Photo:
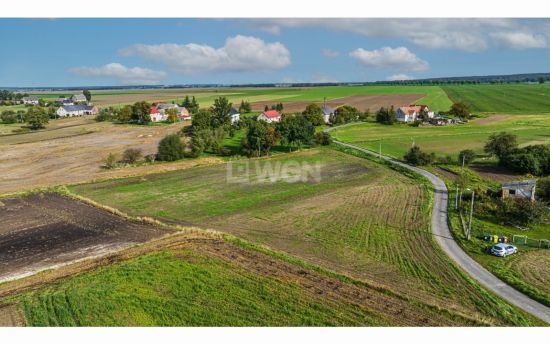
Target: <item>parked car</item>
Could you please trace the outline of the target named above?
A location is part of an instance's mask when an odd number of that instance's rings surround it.
[[[498,243],[500,244],[494,245],[491,249],[491,254],[492,254],[496,256],[504,257],[518,252],[518,250],[516,246],[502,243]]]

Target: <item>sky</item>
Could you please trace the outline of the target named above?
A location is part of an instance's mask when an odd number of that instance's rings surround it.
[[[38,87],[203,84],[283,83],[302,82],[355,82],[459,76],[550,72],[550,19],[339,19],[189,19],[137,19],[0,19],[0,34],[3,50],[0,56],[0,87]]]

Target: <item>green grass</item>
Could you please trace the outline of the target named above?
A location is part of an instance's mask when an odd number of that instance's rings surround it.
[[[413,142],[427,152],[434,152],[440,156],[450,154],[455,155],[463,149],[472,149],[479,153],[483,153],[483,147],[488,137],[495,132],[505,131],[518,135],[518,140],[521,145],[550,143],[550,115],[517,115],[517,116],[503,117],[491,123],[476,122],[475,120],[463,125],[414,127],[403,124],[388,126],[372,122],[353,125],[333,130],[331,134],[334,138],[369,149],[378,151],[381,143],[383,154],[401,159],[411,146]]]
[[[431,197],[425,184],[365,159],[324,148],[292,154],[282,154],[267,160],[242,160],[233,162],[232,173],[258,162],[269,162],[273,168],[289,163],[309,163],[312,167],[318,162],[321,167],[321,180],[291,183],[283,180],[260,183],[236,183],[227,181],[228,165],[208,166],[135,178],[130,178],[71,186],[71,190],[101,203],[118,208],[132,215],[144,215],[185,224],[191,224],[224,231],[253,242],[265,245],[308,262],[362,281],[382,286],[413,300],[477,317],[489,318],[496,323],[528,323],[524,318],[498,299],[484,291],[451,264],[434,242],[429,227]],[[250,176],[254,177],[259,171],[252,169]]]
[[[162,251],[119,263],[64,280],[46,288],[24,295],[23,301],[26,320],[30,326],[327,326],[388,325],[383,318],[369,313],[354,304],[319,296],[290,280],[286,281],[249,272],[235,265],[193,250],[183,248],[175,250]]]
[[[550,84],[534,85],[518,84],[520,85],[507,84],[502,85],[477,85],[443,86],[444,90],[453,102],[463,101],[470,104],[473,112],[504,113],[546,113],[550,112]]]

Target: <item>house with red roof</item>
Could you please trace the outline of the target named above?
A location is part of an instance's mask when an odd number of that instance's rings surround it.
[[[269,123],[277,123],[281,121],[282,117],[280,113],[278,111],[274,110],[268,110],[270,111],[265,111],[257,117],[258,122],[259,121],[263,121]]]
[[[396,112],[396,116],[398,121],[403,122],[413,122],[417,120],[420,114],[424,113],[430,119],[434,117],[434,112],[429,110],[429,107],[426,105],[417,105],[413,104],[413,105],[399,107]]]
[[[157,105],[154,105],[150,107],[150,113],[151,121],[154,122],[158,122],[166,120],[166,115],[164,114],[159,110]]]

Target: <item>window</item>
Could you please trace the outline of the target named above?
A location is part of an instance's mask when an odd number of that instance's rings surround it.
[[[514,189],[510,189],[509,192],[510,195],[515,195],[516,194],[516,190]]]

